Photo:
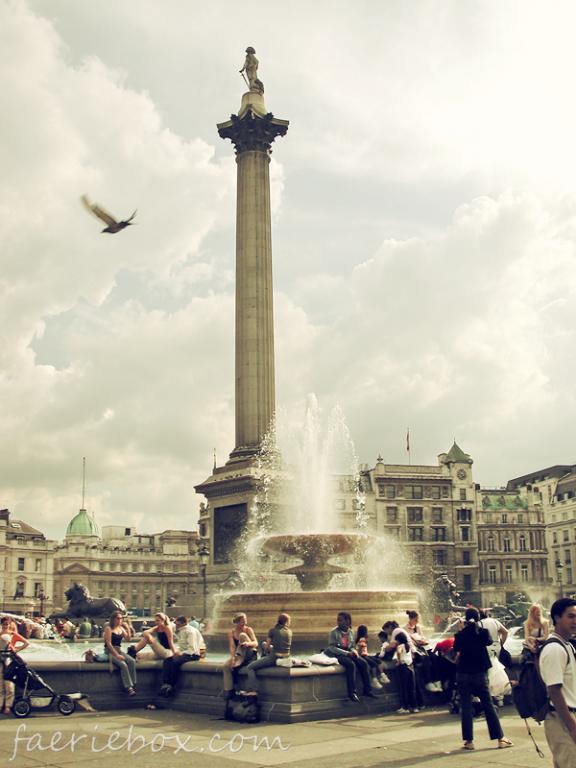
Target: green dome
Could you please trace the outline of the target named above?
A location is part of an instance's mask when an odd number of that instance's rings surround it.
[[[66,536],[96,536],[101,537],[101,531],[100,527],[92,517],[90,517],[85,509],[80,509],[78,513],[70,522],[67,527]]]

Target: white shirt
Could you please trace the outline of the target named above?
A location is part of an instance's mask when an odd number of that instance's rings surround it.
[[[477,624],[487,630],[492,640],[492,642],[498,644],[500,641],[499,630],[505,629],[504,625],[498,620],[489,616],[488,618],[482,620]]]
[[[408,650],[404,644],[403,646],[403,650],[397,657],[399,663],[409,666],[413,664],[412,645],[410,635],[404,628],[399,627],[394,629],[392,633],[391,640],[397,640],[398,635],[402,633],[408,640]]]
[[[562,684],[562,690],[567,706],[572,709],[576,709],[576,653],[572,645],[553,633],[549,636],[561,641],[562,645],[556,642],[546,644],[541,651],[539,659],[540,671],[541,676],[547,686]]]
[[[200,649],[205,646],[204,640],[199,630],[193,627],[188,624],[177,630],[176,635],[179,653],[183,653],[200,655]]]

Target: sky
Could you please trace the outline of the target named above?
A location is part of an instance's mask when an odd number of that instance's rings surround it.
[[[287,136],[275,142],[271,161],[277,405],[296,426],[311,392],[327,415],[336,404],[344,412],[360,461],[373,467],[379,452],[387,463],[406,463],[406,427],[410,427],[412,463],[434,464],[455,439],[474,459],[474,480],[489,488],[551,464],[576,462],[573,446],[576,306],[576,103],[573,97],[575,3],[528,0],[408,0],[201,2],[197,0],[0,0],[0,425],[0,506],[57,539],[82,503],[82,456],[87,460],[86,505],[101,524],[134,525],[141,533],[196,526],[200,500],[192,487],[210,476],[214,449],[220,465],[234,447],[234,327],[235,165],[232,145],[217,136],[216,125],[238,111],[244,87],[239,71],[247,44],[255,47],[268,110],[291,123]],[[84,193],[121,218],[138,208],[137,225],[110,237],[78,202]]]

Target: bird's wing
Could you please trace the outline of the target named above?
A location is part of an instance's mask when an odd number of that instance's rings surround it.
[[[82,195],[81,200],[88,211],[92,213],[107,224],[110,225],[116,225],[119,223],[112,216],[96,204],[90,202],[86,195]]]
[[[137,209],[136,209],[131,216],[131,217],[126,220],[126,223],[130,223],[133,220],[137,213]]]

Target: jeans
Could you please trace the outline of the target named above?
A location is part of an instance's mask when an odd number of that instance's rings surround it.
[[[348,694],[350,696],[356,692],[356,672],[359,672],[363,684],[364,694],[371,693],[371,686],[369,666],[366,660],[359,656],[346,655],[338,655],[336,657],[340,665],[344,667],[346,673],[346,677]]]
[[[133,658],[123,651],[118,649],[117,651],[122,657],[122,659],[118,659],[111,654],[108,654],[110,660],[114,665],[120,669],[122,683],[125,690],[136,687],[136,663]]]
[[[222,668],[223,676],[223,688],[225,692],[229,692],[235,689],[238,685],[238,672],[242,667],[246,667],[249,663],[256,659],[256,653],[255,649],[251,648],[247,649],[246,656],[242,664],[238,667],[233,666],[235,659],[230,657],[224,664]]]
[[[177,656],[172,656],[165,659],[163,663],[162,672],[162,679],[163,685],[169,685],[174,686],[180,674],[181,668],[185,663],[199,660],[200,656],[196,654],[183,653]]]
[[[496,709],[493,704],[489,688],[487,672],[473,673],[464,673],[458,672],[456,677],[461,703],[461,717],[462,737],[464,741],[473,741],[473,714],[472,697],[476,696],[480,699],[487,722],[490,739],[503,739],[503,733]]]
[[[272,652],[267,655],[263,656],[247,665],[245,669],[246,669],[247,676],[246,687],[248,691],[258,691],[258,685],[256,673],[257,670],[269,667],[275,666],[278,657]]]

